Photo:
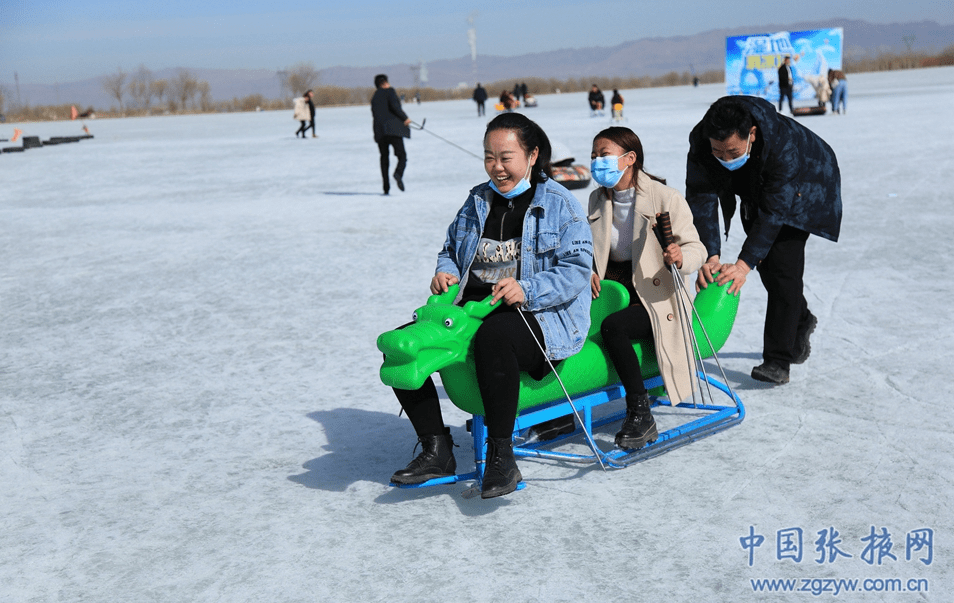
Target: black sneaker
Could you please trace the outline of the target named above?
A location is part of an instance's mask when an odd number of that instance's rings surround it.
[[[817,318],[809,312],[808,318],[804,322],[800,323],[796,335],[795,356],[791,363],[798,364],[802,364],[807,360],[811,352],[810,337],[817,325]]]
[[[773,361],[767,361],[760,365],[753,368],[751,374],[751,378],[761,381],[776,384],[783,384],[789,382],[789,370],[778,363]]]
[[[397,186],[402,192],[406,189],[405,188],[402,177],[404,175],[399,175],[395,173],[394,176]]]

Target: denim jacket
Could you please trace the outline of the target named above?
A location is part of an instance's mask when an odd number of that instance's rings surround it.
[[[547,355],[554,360],[566,358],[580,351],[590,326],[590,275],[593,258],[591,231],[584,210],[576,198],[560,184],[550,179],[537,184],[536,191],[523,222],[519,284],[526,298],[522,309],[532,312],[538,321],[544,336]],[[487,182],[472,188],[468,198],[449,227],[443,249],[439,252],[436,271],[455,275],[461,282],[457,302],[462,296],[489,210],[493,192]]]

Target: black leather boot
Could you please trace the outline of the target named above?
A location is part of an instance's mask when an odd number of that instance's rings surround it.
[[[653,417],[650,410],[650,401],[647,393],[643,393],[631,401],[627,395],[627,412],[620,431],[616,434],[615,443],[619,448],[628,449],[640,449],[647,443],[655,442],[658,437],[658,431]]]
[[[506,495],[516,490],[518,483],[522,480],[522,476],[517,466],[510,438],[487,438],[487,455],[482,487],[481,497],[485,499]]]
[[[453,454],[453,440],[449,430],[446,426],[443,434],[419,436],[419,442],[422,447],[422,452],[403,469],[395,472],[391,478],[391,483],[407,485],[419,484],[432,479],[454,475],[456,471],[456,461]]]

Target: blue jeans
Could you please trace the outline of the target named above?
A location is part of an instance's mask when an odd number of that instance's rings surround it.
[[[841,112],[846,112],[847,80],[838,80],[838,85],[833,89],[831,101],[833,111],[839,111],[839,104],[841,107]]]

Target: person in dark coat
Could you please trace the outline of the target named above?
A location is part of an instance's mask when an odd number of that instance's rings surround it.
[[[783,98],[788,98],[789,109],[793,114],[793,92],[794,78],[791,67],[791,60],[789,56],[786,56],[778,70],[779,90],[780,93],[779,98],[778,110],[782,112],[783,102]]]
[[[478,82],[472,97],[477,105],[477,113],[479,117],[485,115],[485,101],[489,98],[486,89],[482,87],[480,83]]]
[[[605,104],[605,95],[594,82],[591,87],[588,97],[588,101],[592,112],[595,114],[602,114]]]
[[[313,90],[310,89],[305,92],[304,96],[307,100],[307,104],[309,109],[310,121],[302,133],[303,139],[309,128],[311,129],[313,138],[317,138],[315,127],[315,106],[313,100],[314,95]]]
[[[390,187],[389,170],[389,146],[393,148],[398,161],[394,174],[395,180],[399,189],[404,190],[403,176],[406,165],[406,152],[404,147],[403,138],[410,138],[410,119],[401,108],[401,103],[394,89],[390,86],[387,76],[379,73],[374,79],[376,90],[371,100],[371,106],[373,117],[373,125],[374,139],[378,146],[380,154],[380,163],[384,194],[389,194]]]
[[[714,271],[720,284],[734,280],[728,292],[737,294],[751,269],[757,267],[768,297],[763,339],[763,363],[752,370],[752,378],[777,384],[789,382],[790,365],[803,363],[810,354],[809,338],[818,320],[809,310],[803,292],[804,252],[809,233],[837,242],[842,216],[840,173],[835,153],[827,143],[797,121],[777,113],[772,103],[756,97],[732,96],[717,100],[690,133],[685,195],[694,216],[694,222],[709,257],[699,272],[697,284],[702,289],[712,282]],[[747,236],[735,264],[720,262],[719,208],[721,204],[726,238],[736,207],[736,196],[741,200],[741,220]]]

